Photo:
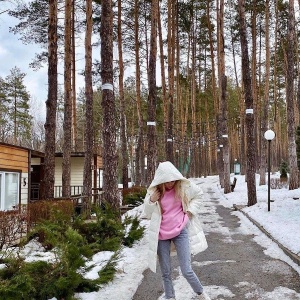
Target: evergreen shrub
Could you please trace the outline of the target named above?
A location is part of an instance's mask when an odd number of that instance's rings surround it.
[[[144,203],[143,202],[143,201],[146,195],[147,189],[144,187],[139,186],[135,186],[127,189],[123,189],[122,194],[123,192],[123,205],[127,205],[138,206]]]
[[[132,247],[135,241],[137,241],[141,239],[144,234],[145,230],[145,227],[141,226],[140,227],[140,222],[138,218],[136,217],[130,217],[126,216],[123,223],[124,223],[125,226],[127,226],[127,231],[126,229],[127,234],[124,237],[123,241],[123,245],[127,247]]]
[[[280,166],[280,179],[284,181],[287,181],[288,177],[288,164],[284,161],[283,160]]]
[[[20,244],[20,247],[25,246],[28,241],[35,239],[43,245],[46,250],[51,250],[55,255],[55,259],[50,262],[41,261],[27,262],[21,257],[20,252],[16,255],[4,258],[0,261],[6,266],[0,269],[0,299],[11,300],[46,300],[56,297],[57,299],[72,300],[76,292],[91,292],[97,290],[104,284],[112,280],[116,271],[116,267],[119,257],[119,252],[122,246],[126,246],[131,247],[135,241],[141,238],[144,232],[144,227],[141,227],[138,217],[127,217],[122,221],[119,211],[112,209],[109,205],[105,205],[104,209],[96,208],[96,220],[84,220],[78,216],[74,220],[68,217],[58,209],[51,210],[49,217],[38,222],[29,234],[27,239]],[[98,272],[99,278],[94,280],[84,279],[83,274],[91,267],[86,267],[86,261],[99,251],[113,251],[114,253],[105,267]]]

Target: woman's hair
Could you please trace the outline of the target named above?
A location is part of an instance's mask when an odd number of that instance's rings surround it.
[[[178,200],[182,200],[186,206],[188,203],[188,201],[186,196],[182,188],[182,182],[180,180],[176,180],[175,183],[174,187],[175,191],[175,199]],[[165,191],[165,186],[164,183],[160,184],[157,187],[161,195],[161,199],[163,195],[164,195]]]

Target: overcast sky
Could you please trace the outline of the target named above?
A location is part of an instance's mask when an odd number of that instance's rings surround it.
[[[46,113],[46,106],[45,102],[47,98],[47,87],[48,81],[47,74],[48,70],[46,65],[37,71],[35,71],[28,65],[33,61],[35,54],[41,52],[41,48],[37,45],[32,44],[28,45],[23,44],[20,39],[20,35],[16,35],[8,31],[10,27],[12,27],[18,23],[17,19],[9,16],[6,12],[3,12],[14,4],[4,3],[0,0],[1,5],[0,12],[0,77],[4,78],[9,75],[11,70],[15,67],[17,67],[25,74],[24,83],[31,96],[31,114],[38,119],[45,119]],[[77,53],[77,73],[84,68],[83,54],[81,53],[82,45],[78,45],[77,51],[80,53]],[[81,75],[77,75],[77,93],[84,85],[84,77]],[[63,67],[62,69],[60,63],[58,71],[60,75],[58,79],[61,83],[62,81]]]
[[[25,45],[19,40],[19,36],[9,32],[9,27],[16,24],[16,19],[7,15],[7,13],[2,13],[0,16],[0,60],[1,64],[0,71],[0,76],[4,78],[9,75],[11,70],[15,67],[18,67],[22,72],[26,74],[24,81],[27,90],[35,101],[41,105],[45,105],[47,94],[47,68],[44,67],[38,71],[34,71],[29,66],[35,56],[35,53],[41,52],[39,46],[35,45]],[[1,7],[0,11],[4,11],[8,6],[10,4],[1,3]]]

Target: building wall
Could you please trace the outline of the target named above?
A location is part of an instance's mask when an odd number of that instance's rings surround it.
[[[71,157],[71,186],[82,186],[83,184],[84,161],[84,157]],[[61,186],[62,184],[62,162],[63,158],[61,157],[56,157],[55,160],[55,186]],[[99,177],[100,170],[102,167],[102,158],[97,157],[97,173]],[[94,170],[91,170],[92,174],[92,179],[93,185],[94,187],[94,178],[93,174]],[[99,186],[99,178],[97,178],[97,186]]]
[[[84,157],[71,157],[71,186],[82,186],[83,184],[83,175],[84,161]],[[55,160],[55,186],[62,186],[62,162],[63,158],[61,157],[56,157]]]
[[[28,173],[28,152],[26,149],[22,149],[18,148],[8,145],[0,145],[0,168],[3,169],[17,170],[26,173]]]
[[[28,198],[28,161],[29,151],[12,145],[0,144],[0,170],[4,171],[16,172],[20,173],[20,204],[27,204]]]

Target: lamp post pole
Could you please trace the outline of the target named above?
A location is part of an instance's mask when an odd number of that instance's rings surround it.
[[[270,178],[271,165],[270,160],[271,154],[270,150],[271,142],[274,138],[275,137],[275,133],[271,130],[267,130],[264,135],[264,136],[268,142],[268,211],[270,211]]]
[[[270,161],[270,154],[271,156],[270,150],[271,140],[268,140],[268,211],[270,211],[270,170],[271,172],[270,168],[271,170]]]

